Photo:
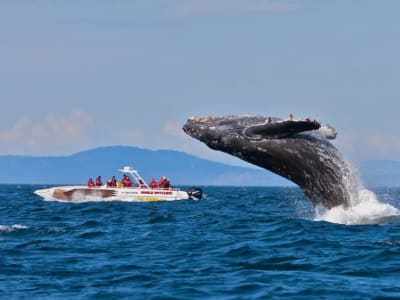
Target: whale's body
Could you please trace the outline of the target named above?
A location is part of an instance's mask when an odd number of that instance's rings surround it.
[[[328,140],[337,137],[334,129],[328,126],[321,126],[317,121],[305,120],[296,121],[290,120],[284,120],[259,116],[223,116],[221,117],[214,117],[192,118],[188,120],[183,129],[187,134],[209,146],[210,148],[228,153],[250,163],[271,171],[292,181],[301,187],[306,195],[314,205],[320,204],[330,208],[340,205],[348,206],[356,190],[354,175],[351,170],[338,151]]]

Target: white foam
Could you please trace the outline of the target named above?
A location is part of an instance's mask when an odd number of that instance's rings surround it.
[[[400,219],[400,210],[397,208],[387,203],[380,202],[375,194],[371,191],[365,188],[355,167],[343,158],[340,158],[344,164],[342,171],[342,176],[344,191],[348,196],[348,206],[339,206],[328,209],[321,207],[317,207],[314,220],[317,221],[325,221],[334,223],[350,225],[373,224],[380,224],[389,222]],[[321,153],[321,157],[324,157],[325,153]],[[337,164],[341,164],[340,160]]]
[[[19,230],[28,229],[30,228],[28,227],[23,225],[17,224],[13,224],[15,225],[0,225],[0,232],[10,232]]]
[[[351,225],[374,224],[388,223],[387,222],[400,219],[400,210],[389,204],[380,202],[372,191],[365,189],[361,189],[358,193],[358,200],[351,203],[349,207],[338,206],[329,210],[317,209],[314,221],[324,221],[341,224]]]

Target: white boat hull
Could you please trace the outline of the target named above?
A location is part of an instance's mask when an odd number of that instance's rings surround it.
[[[36,190],[34,193],[40,196],[46,200],[54,200],[70,202],[93,201],[123,201],[140,202],[163,201],[170,201],[183,200],[192,198],[187,192],[177,189],[158,189],[133,187],[131,188],[101,187],[91,188],[84,186],[65,186],[61,187],[53,187],[45,189]]]

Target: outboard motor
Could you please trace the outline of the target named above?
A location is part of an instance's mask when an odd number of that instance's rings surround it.
[[[191,187],[187,192],[189,196],[190,199],[197,200],[201,199],[203,194],[202,191],[202,189],[197,187]]]

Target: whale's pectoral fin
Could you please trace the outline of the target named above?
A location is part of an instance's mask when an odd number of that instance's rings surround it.
[[[298,133],[319,129],[321,126],[319,122],[315,121],[307,120],[293,121],[287,120],[289,121],[281,121],[262,124],[249,127],[244,130],[244,133],[247,137],[257,139],[275,139],[286,138]]]

